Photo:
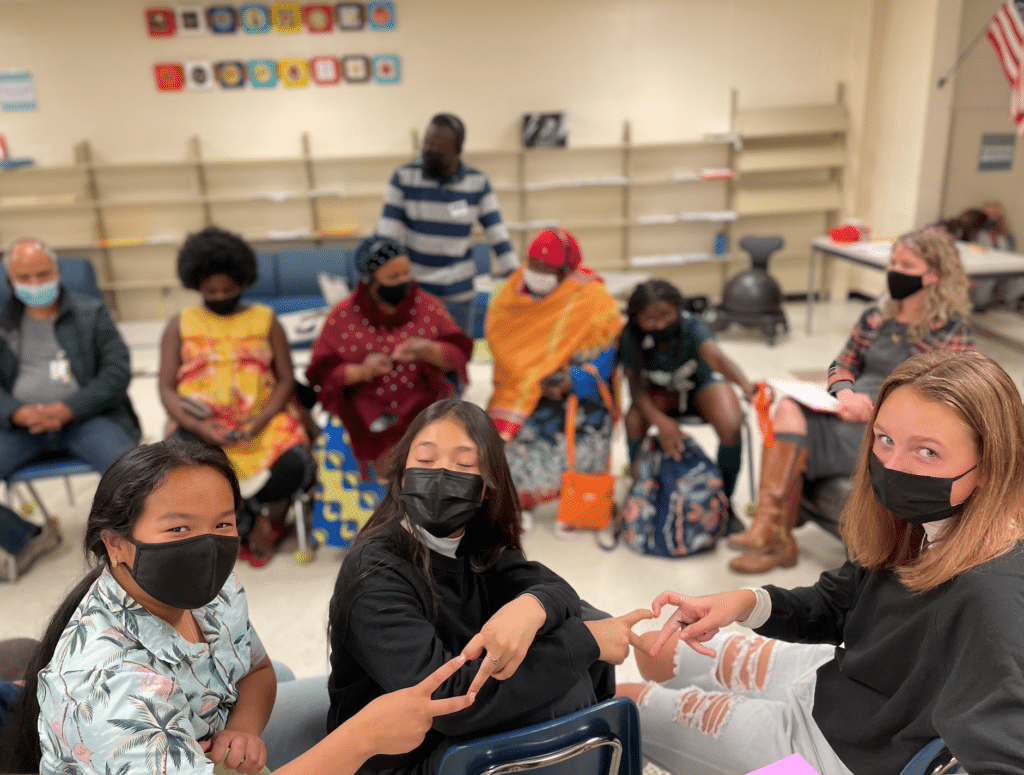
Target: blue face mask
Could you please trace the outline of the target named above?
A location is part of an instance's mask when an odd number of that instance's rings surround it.
[[[27,306],[34,307],[48,307],[57,299],[59,291],[59,282],[55,279],[49,282],[38,285],[33,285],[17,283],[13,283],[14,295]]]

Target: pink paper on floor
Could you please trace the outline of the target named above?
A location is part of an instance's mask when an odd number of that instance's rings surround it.
[[[749,773],[748,775],[818,775],[802,758],[799,754],[794,754],[776,763]]]

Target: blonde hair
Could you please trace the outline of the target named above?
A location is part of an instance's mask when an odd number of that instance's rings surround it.
[[[952,315],[967,316],[971,307],[967,290],[967,278],[954,240],[943,229],[928,227],[903,234],[897,238],[892,247],[904,246],[924,260],[929,270],[937,275],[938,281],[930,286],[919,318],[908,325],[908,333],[912,339],[921,339],[931,323],[942,325],[947,322]],[[886,290],[880,300],[880,307],[886,319],[890,319],[899,311],[901,302],[892,299]]]
[[[964,572],[1011,551],[1024,537],[1024,410],[1018,390],[1004,370],[994,360],[977,353],[952,353],[938,351],[912,357],[895,369],[880,390],[859,456],[852,493],[841,518],[841,532],[851,558],[870,570],[892,569],[906,587],[916,592],[926,592]],[[927,552],[922,552],[923,527],[898,519],[874,497],[868,467],[873,444],[873,427],[880,408],[895,389],[904,386],[912,388],[922,399],[946,406],[959,418],[975,442],[978,461],[978,485]]]

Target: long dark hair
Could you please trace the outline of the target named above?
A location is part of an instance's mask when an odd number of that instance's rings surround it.
[[[88,519],[84,542],[86,557],[93,567],[57,608],[26,670],[26,681],[21,701],[10,718],[4,739],[0,743],[0,772],[17,773],[38,771],[41,756],[40,739],[37,727],[40,709],[38,702],[38,675],[51,661],[61,636],[85,595],[110,562],[102,535],[112,533],[126,539],[130,537],[150,495],[161,486],[170,470],[182,468],[213,468],[231,484],[236,511],[242,504],[237,478],[228,458],[220,448],[198,443],[170,440],[136,448],[124,454],[104,473],[97,487]]]
[[[503,552],[511,548],[521,550],[520,529],[520,502],[505,455],[504,445],[492,421],[480,407],[459,399],[447,399],[432,404],[416,417],[391,453],[387,470],[388,487],[384,497],[366,524],[357,535],[352,548],[377,537],[388,541],[399,554],[419,569],[436,603],[435,589],[430,567],[430,551],[415,532],[396,528],[406,515],[401,495],[404,472],[413,441],[425,427],[437,421],[449,418],[459,423],[477,446],[479,466],[486,488],[484,507],[467,525],[460,549],[470,560],[472,571],[483,572],[493,566]],[[329,606],[329,622],[339,621],[344,600],[353,585],[375,570],[371,569],[351,583],[336,589]]]

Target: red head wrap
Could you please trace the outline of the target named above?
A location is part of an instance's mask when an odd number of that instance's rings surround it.
[[[582,253],[576,238],[570,233],[564,229],[556,228],[543,230],[535,237],[528,250],[527,256],[555,269],[566,269],[570,271],[577,269],[582,261]]]

